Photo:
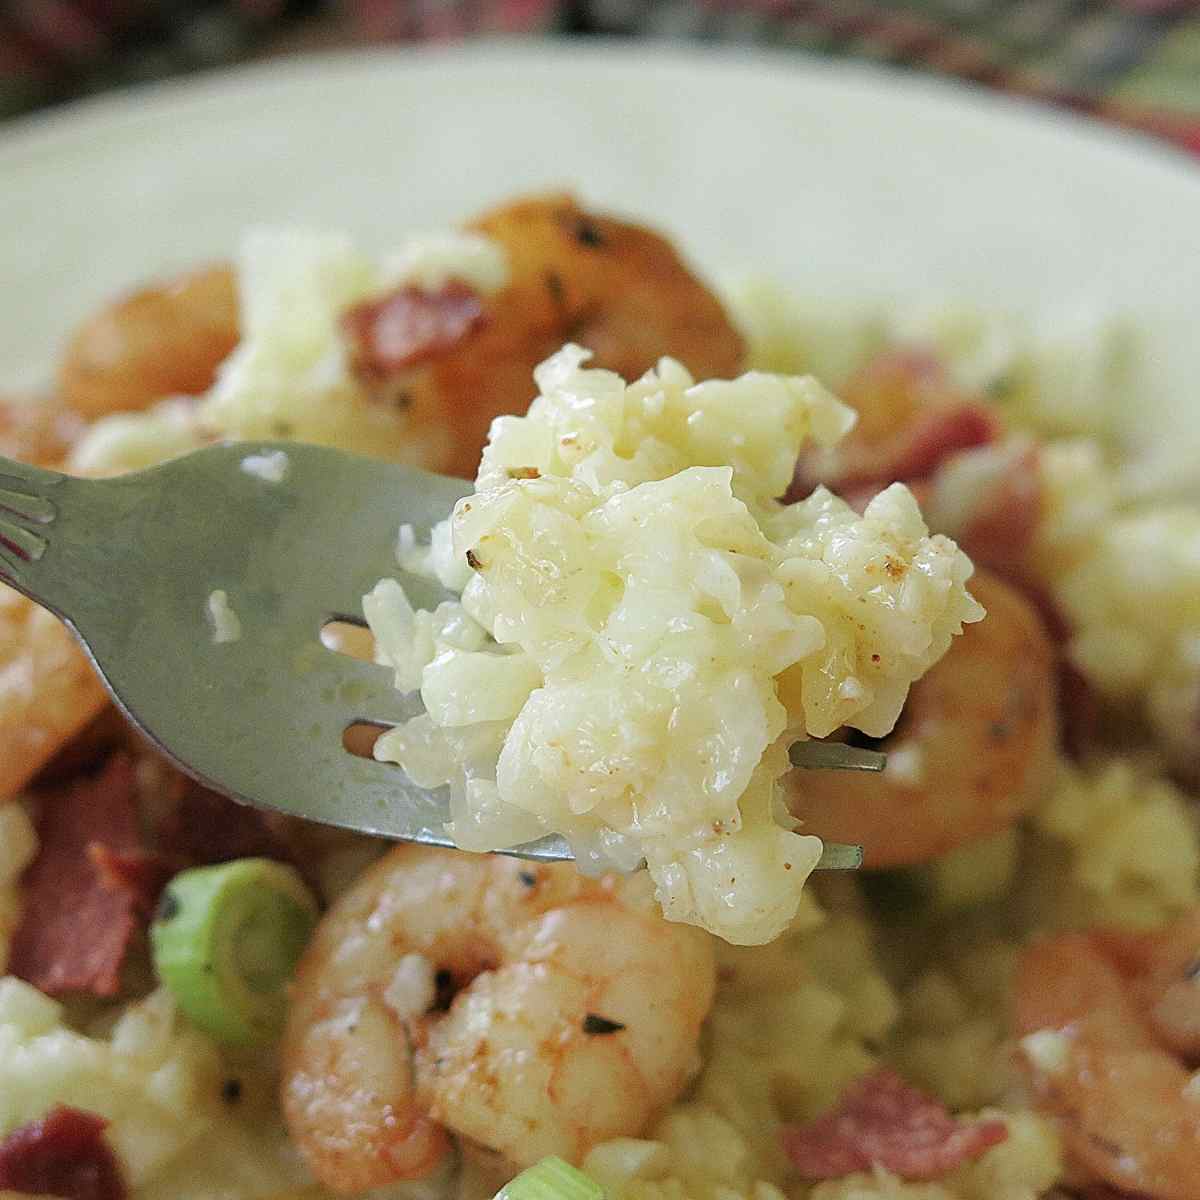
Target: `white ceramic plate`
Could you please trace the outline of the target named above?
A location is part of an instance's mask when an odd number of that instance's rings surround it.
[[[574,188],[587,200],[663,225],[709,272],[757,266],[819,296],[912,299],[936,295],[1034,314],[1080,308],[1123,311],[1143,321],[1151,337],[1147,392],[1129,399],[1130,427],[1163,446],[1161,414],[1200,447],[1200,168],[1146,140],[976,90],[860,67],[824,64],[792,54],[669,50],[644,46],[498,43],[448,51],[411,51],[287,61],[116,96],[0,130],[0,386],[44,381],[66,330],[97,302],[126,285],[189,263],[228,254],[247,224],[293,222],[348,228],[381,250],[410,229],[442,225],[520,190],[556,185]]]

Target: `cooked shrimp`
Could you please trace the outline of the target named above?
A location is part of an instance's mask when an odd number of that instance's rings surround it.
[[[612,369],[628,379],[638,378],[664,354],[680,359],[697,378],[732,377],[743,368],[744,343],[716,298],[691,272],[668,241],[647,228],[586,212],[569,196],[552,195],[517,201],[484,215],[468,227],[504,246],[509,262],[509,284],[495,294],[478,298],[478,319],[456,319],[457,337],[443,339],[415,365],[394,372],[384,369],[368,323],[357,322],[352,357],[365,368],[364,379],[378,396],[406,406],[416,427],[444,429],[447,437],[432,468],[473,477],[493,417],[524,412],[533,396],[532,369],[569,340],[594,351],[594,365]],[[459,315],[465,298],[447,293],[440,298]]]
[[[1036,612],[1020,594],[984,571],[974,575],[969,588],[988,611],[983,621],[965,628],[942,660],[913,686],[896,728],[881,744],[890,761],[880,777],[824,771],[799,771],[792,780],[791,810],[803,820],[803,830],[831,840],[863,844],[868,867],[889,867],[926,862],[967,841],[1005,829],[1028,809],[1050,784],[1057,733],[1054,650]]]
[[[577,1162],[593,1144],[613,1136],[638,1134],[672,1102],[698,1065],[698,1035],[713,997],[714,965],[710,940],[697,929],[665,922],[654,904],[647,876],[585,880],[569,865],[531,864],[497,856],[477,856],[410,846],[397,847],[365,874],[324,918],[298,969],[282,1054],[284,1111],[292,1135],[319,1180],[348,1194],[431,1172],[447,1151],[451,1135],[504,1157],[517,1168],[554,1153]]]
[[[0,396],[0,454],[33,464],[55,467],[61,463],[84,427],[80,416],[68,409],[58,399],[36,396]]]
[[[166,283],[149,286],[106,305],[77,329],[67,348],[59,373],[59,387],[65,403],[89,419],[115,412],[140,410],[164,396],[201,393],[211,386],[217,367],[239,340],[238,307],[233,271],[223,264],[190,272]]]
[[[1021,1045],[1039,1106],[1058,1118],[1071,1164],[1084,1184],[1106,1184],[1151,1200],[1195,1200],[1200,1182],[1200,1098],[1190,1071],[1163,1035],[1164,1021],[1174,1037],[1183,1031],[1192,1054],[1200,1015],[1200,991],[1195,978],[1200,960],[1200,915],[1193,914],[1161,934],[1072,933],[1045,940],[1028,949],[1018,967],[1015,994],[1015,1023],[1019,1035],[1048,1035]]]
[[[1092,936],[1128,982],[1155,1037],[1169,1050],[1191,1064],[1200,1063],[1200,915],[1199,911],[1190,913],[1163,930],[1153,932],[1095,931]]]
[[[55,617],[8,588],[0,586],[0,805],[8,801],[54,754],[105,708],[108,696],[88,660],[65,626]]]

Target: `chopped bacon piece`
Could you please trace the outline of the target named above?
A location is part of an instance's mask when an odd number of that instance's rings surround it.
[[[101,843],[91,843],[87,849],[90,862],[105,887],[111,890],[128,892],[138,916],[148,921],[154,913],[162,890],[182,865],[157,852],[144,850],[119,851]]]
[[[236,802],[189,780],[180,778],[181,796],[157,834],[156,845],[166,862],[177,863],[175,869],[230,861],[247,857],[264,857],[294,865],[304,876],[306,856],[294,835],[296,822],[280,814],[265,812]]]
[[[127,1191],[118,1162],[102,1135],[107,1122],[95,1114],[59,1105],[42,1118],[19,1127],[0,1141],[0,1189],[28,1195],[50,1195],[69,1200],[124,1200]]]
[[[896,480],[907,481],[928,477],[952,454],[992,443],[1000,434],[1000,425],[996,415],[982,404],[975,402],[936,406],[917,412],[901,433],[895,436],[888,445],[889,457],[874,464],[863,464],[859,478],[849,474],[844,481],[850,484],[878,483],[882,487]]]
[[[348,310],[341,319],[342,330],[348,345],[352,368],[367,380],[377,380],[427,362],[454,347],[486,319],[479,294],[464,283],[452,280],[436,291],[429,291],[413,286],[404,286],[382,297],[365,301]]]
[[[257,855],[294,864],[304,873],[302,849],[291,835],[292,824],[285,818],[239,805],[178,775],[173,780],[178,799],[150,846],[143,840],[137,813],[135,780],[131,757],[118,752],[99,773],[41,792],[39,853],[23,879],[25,910],[12,939],[9,970],[50,995],[84,992],[107,997],[119,992],[121,969],[130,946],[151,919],[163,887],[175,873],[190,867]]]
[[[908,1086],[897,1073],[882,1067],[849,1085],[836,1108],[808,1123],[789,1126],[780,1133],[783,1149],[801,1176],[807,1179],[833,1179],[879,1166],[909,1181],[935,1180],[1006,1139],[1008,1130],[1002,1121],[957,1122],[939,1102]]]
[[[123,960],[139,925],[137,897],[128,889],[111,887],[91,856],[96,853],[135,854],[142,850],[135,807],[135,781],[130,758],[116,754],[101,772],[44,794],[38,820],[40,851],[23,878],[24,911],[12,938],[9,971],[50,995],[81,991],[109,997],[118,991]]]
[[[872,496],[893,482],[915,483],[930,478],[947,459],[958,453],[994,443],[1002,431],[996,415],[980,402],[964,401],[917,410],[898,430],[882,442],[871,445],[856,443],[854,432],[830,455],[801,455],[793,481],[785,500],[792,501],[808,495],[818,483],[844,496]]]

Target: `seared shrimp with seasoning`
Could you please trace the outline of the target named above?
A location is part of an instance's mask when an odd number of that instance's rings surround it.
[[[1052,781],[1057,733],[1055,694],[1056,666],[1053,646],[1035,610],[1017,591],[984,571],[971,578],[970,590],[988,612],[984,620],[966,627],[942,660],[912,686],[896,728],[879,746],[888,754],[888,766],[880,776],[855,776],[829,771],[805,771],[796,777],[790,808],[803,822],[802,830],[832,840],[863,844],[867,866],[892,867],[926,862],[966,842],[1007,828],[1035,803]]]
[[[479,295],[453,281],[436,294],[408,286],[351,310],[343,324],[350,360],[366,391],[380,402],[404,406],[417,426],[443,429],[449,434],[444,455],[431,468],[473,478],[492,419],[500,415],[525,412],[533,396],[532,369],[569,341],[594,351],[593,364],[635,380],[666,354],[683,362],[697,379],[735,377],[743,367],[744,343],[716,297],[693,275],[668,240],[647,228],[585,211],[567,194],[521,199],[483,215],[467,227],[502,247],[508,262],[508,284],[490,296]]]
[[[323,919],[297,971],[282,1053],[282,1101],[290,1132],[316,1176],[334,1190],[351,1193],[430,1173],[447,1153],[452,1137],[497,1154],[518,1168],[554,1153],[577,1163],[593,1144],[618,1136],[640,1134],[674,1099],[699,1066],[698,1038],[713,997],[715,971],[710,940],[702,932],[661,918],[646,874],[585,880],[573,868],[400,845],[369,870]]]
[[[1192,912],[1163,931],[1141,934],[1100,930],[1066,934],[1040,941],[1026,952],[1017,969],[1014,1011],[1022,1055],[1039,1107],[1057,1118],[1073,1170],[1083,1185],[1105,1185],[1152,1200],[1195,1200],[1200,1184],[1200,1078],[1194,1069],[1200,1061],[1200,913]]]

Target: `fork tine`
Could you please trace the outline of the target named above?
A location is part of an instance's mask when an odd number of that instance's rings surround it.
[[[842,743],[813,740],[801,740],[792,743],[788,750],[792,766],[804,769],[879,772],[885,769],[888,757],[884,753]]]
[[[825,842],[815,869],[824,870],[856,870],[862,866],[864,859],[863,846],[830,842]]]

